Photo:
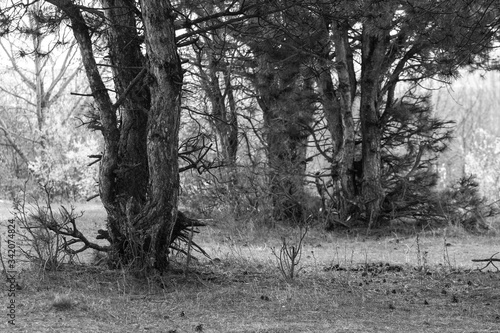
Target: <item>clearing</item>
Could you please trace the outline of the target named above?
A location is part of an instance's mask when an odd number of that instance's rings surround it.
[[[305,237],[299,274],[291,281],[284,280],[272,251],[279,251],[282,236],[292,245],[300,230],[281,227],[269,229],[255,227],[249,222],[243,227],[234,222],[220,221],[202,229],[196,239],[211,256],[211,260],[198,255],[199,261],[192,261],[186,273],[185,258],[178,257],[173,272],[144,279],[121,271],[113,271],[101,266],[83,265],[66,265],[60,271],[39,273],[30,269],[18,257],[16,282],[18,286],[15,297],[8,297],[8,285],[4,283],[2,306],[4,313],[0,332],[275,332],[500,332],[500,273],[490,265],[487,270],[478,271],[485,263],[473,263],[470,259],[487,258],[500,250],[500,238],[496,236],[475,236],[454,230],[406,235],[366,236],[362,233],[328,233],[311,229]],[[76,208],[87,211],[78,222],[82,231],[90,235],[103,224],[104,213],[99,206],[86,204]],[[11,204],[2,201],[0,208],[2,254],[5,258],[6,225]],[[7,323],[7,306],[12,298],[16,300],[15,327]],[[93,255],[90,251],[79,259],[88,263]]]

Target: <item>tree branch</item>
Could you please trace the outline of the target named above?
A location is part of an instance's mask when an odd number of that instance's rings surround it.
[[[112,106],[114,110],[117,110],[122,103],[123,103],[130,92],[139,81],[145,76],[147,72],[147,68],[143,68],[130,83],[121,96],[120,95],[118,99]]]
[[[13,67],[14,71],[20,76],[22,80],[31,90],[36,91],[36,87],[35,83],[31,81],[28,77],[26,77],[19,67],[18,68],[17,62],[11,53],[13,52],[11,48],[11,52],[7,51],[7,50],[3,43],[0,40],[0,45],[5,52],[8,58]]]
[[[4,132],[4,135],[8,143],[27,165],[29,162],[28,158],[26,156],[19,146],[18,146],[10,135],[11,134],[7,131],[7,127],[5,123],[1,117],[0,120],[0,130]]]
[[[500,252],[498,252],[494,254],[489,258],[487,259],[472,259],[473,262],[487,262],[486,266],[483,266],[485,267],[478,269],[481,271],[486,268],[491,264],[493,266],[498,270],[496,271],[500,271],[500,269],[492,262],[500,262],[500,259],[498,258],[494,258],[494,256],[495,256],[500,253]]]
[[[109,246],[102,246],[95,243],[89,241],[78,229],[76,225],[76,220],[73,214],[73,210],[71,213],[63,206],[61,206],[61,215],[64,220],[61,225],[57,223],[51,224],[47,223],[43,223],[48,229],[59,235],[72,237],[74,238],[68,241],[64,238],[65,245],[64,243],[65,250],[72,254],[80,253],[89,248],[99,251],[107,252],[111,250]],[[69,245],[75,244],[82,243],[85,245],[83,247],[77,250],[69,249]],[[67,226],[71,223],[71,227]]]

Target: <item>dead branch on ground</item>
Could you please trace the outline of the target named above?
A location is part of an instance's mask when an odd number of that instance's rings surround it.
[[[487,259],[472,259],[473,262],[487,262],[487,264],[483,267],[479,269],[481,271],[489,266],[490,264],[496,268],[497,272],[500,271],[500,269],[492,262],[500,262],[500,258],[494,258],[496,255],[500,253],[500,252],[498,252],[494,254],[489,258]]]

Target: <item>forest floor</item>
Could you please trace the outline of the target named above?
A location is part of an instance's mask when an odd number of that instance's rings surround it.
[[[473,263],[470,259],[485,259],[500,251],[500,237],[493,235],[471,235],[455,229],[401,234],[394,232],[366,236],[365,232],[326,233],[318,229],[309,231],[304,239],[298,275],[291,280],[283,277],[274,254],[279,254],[283,236],[290,246],[296,244],[301,230],[283,227],[267,228],[227,221],[216,221],[201,229],[195,240],[209,253],[211,259],[198,255],[187,268],[185,258],[179,257],[172,272],[147,278],[137,278],[128,273],[88,264],[92,259],[93,253],[83,254],[79,259],[86,264],[66,265],[56,272],[41,272],[27,266],[16,252],[16,296],[8,296],[9,284],[3,283],[0,332],[271,332],[500,332],[500,273],[493,266],[480,270],[486,263]],[[92,236],[103,223],[105,214],[100,206],[87,204],[76,208],[87,211],[77,222],[81,231]],[[0,201],[2,255],[6,261],[7,227],[10,205]],[[7,306],[15,299],[15,326],[8,325]]]

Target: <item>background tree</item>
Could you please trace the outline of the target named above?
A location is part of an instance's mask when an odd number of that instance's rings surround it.
[[[262,14],[257,18],[233,27],[231,34],[246,45],[249,49],[247,77],[251,80],[254,90],[254,97],[258,104],[263,116],[263,141],[267,153],[269,193],[273,207],[273,219],[278,220],[287,220],[296,223],[304,220],[304,188],[307,157],[307,142],[314,111],[314,92],[312,76],[308,68],[309,59],[305,54],[296,51],[310,38],[309,30],[303,30],[305,26],[303,22],[308,17],[302,7],[277,2],[260,9]],[[284,10],[277,10],[281,4]]]
[[[224,31],[212,30],[201,36],[193,45],[193,50],[195,54],[193,62],[197,68],[196,74],[199,78],[202,88],[209,100],[211,112],[209,113],[214,130],[217,134],[218,149],[222,154],[221,158],[224,164],[232,167],[236,162],[238,147],[238,121],[234,91],[232,80],[231,55],[226,52],[234,52],[236,45],[229,45],[235,41],[230,41]],[[217,21],[211,24],[221,23]],[[206,22],[207,25],[211,23]]]
[[[450,149],[440,156],[437,165],[440,175],[439,188],[443,189],[453,185],[457,179],[466,178],[473,174],[477,176],[481,194],[493,201],[499,200],[498,189],[498,155],[500,151],[499,142],[500,133],[497,127],[498,117],[496,110],[498,91],[498,73],[493,71],[489,72],[480,71],[475,73],[470,73],[464,70],[459,78],[449,86],[445,86],[434,83],[429,83],[431,89],[435,90],[432,97],[432,101],[435,106],[436,114],[446,119],[453,119],[456,123],[456,129],[454,133],[454,139],[450,144]]]
[[[387,118],[394,112],[398,112],[401,98],[397,91],[402,82],[416,84],[425,78],[438,77],[452,79],[461,66],[480,61],[489,49],[496,22],[495,16],[491,14],[492,1],[472,4],[465,2],[458,3],[417,1],[401,3],[397,1],[377,2],[366,1],[356,4],[341,2],[331,8],[319,5],[317,13],[322,13],[322,19],[333,35],[335,48],[330,49],[331,57],[338,68],[336,73],[338,84],[334,92],[324,89],[330,87],[327,76],[322,78],[323,103],[333,110],[342,110],[331,106],[352,100],[346,92],[359,94],[359,108],[361,147],[359,160],[355,156],[357,148],[351,149],[353,134],[344,135],[342,147],[349,149],[335,149],[345,154],[339,160],[354,166],[353,160],[362,162],[362,179],[355,205],[361,211],[369,226],[378,221],[386,192],[383,186],[382,140]],[[350,120],[350,113],[336,111],[337,116],[326,117],[333,122],[329,128],[338,128],[339,112],[343,126],[355,126]],[[353,192],[348,187],[352,180],[342,182],[343,193]],[[344,129],[343,132],[353,133],[355,129]],[[333,98],[336,94],[340,96],[337,101]],[[342,177],[348,178],[346,171]],[[330,57],[323,55],[323,60]],[[345,155],[346,150],[351,154]]]
[[[270,190],[266,190],[274,203],[274,218],[279,219],[289,219],[297,221],[301,219],[306,152],[307,126],[308,121],[300,122],[306,113],[311,113],[312,98],[305,96],[312,93],[312,83],[308,77],[303,78],[305,68],[296,59],[288,62],[285,67],[291,72],[287,74],[276,67],[286,64],[279,59],[294,48],[276,51],[282,46],[280,40],[285,34],[273,41],[275,30],[272,25],[281,24],[279,19],[275,22],[267,22],[268,28],[252,23],[256,18],[241,22],[230,22],[218,32],[203,33],[201,38],[193,42],[192,62],[197,70],[193,72],[194,80],[199,82],[198,90],[204,91],[211,108],[210,119],[215,125],[215,129],[218,138],[228,137],[225,141],[230,142],[231,151],[236,153],[237,143],[237,126],[241,126],[240,121],[236,122],[237,118],[242,118],[249,122],[250,129],[267,151],[266,156],[270,166],[269,179]],[[257,175],[251,180],[248,176],[248,168],[241,164],[244,171],[235,179],[230,180],[229,184],[238,185],[239,196],[244,195],[249,201],[254,201],[256,188],[251,188]],[[257,150],[249,148],[248,131],[239,131],[245,142],[246,155],[254,170]],[[213,13],[215,7],[220,9],[221,3],[199,4],[190,10],[198,15],[203,12]],[[269,17],[284,17],[279,11],[279,4],[266,4]],[[204,29],[225,24],[221,18],[216,17],[201,28]],[[274,76],[275,80],[270,86],[266,86],[265,76]],[[260,7],[248,15],[262,16]],[[265,105],[264,100],[270,101],[277,106],[270,107]],[[221,144],[221,149],[226,151],[227,144]],[[293,66],[298,64],[302,67],[299,71]],[[262,111],[263,117],[255,116]],[[256,102],[260,107],[256,113]],[[218,72],[224,79],[219,79]],[[265,45],[259,45],[263,40]],[[298,39],[295,44],[302,42]],[[258,128],[254,124],[259,123]],[[287,16],[292,17],[290,12]]]
[[[81,69],[78,60],[77,51],[68,29],[56,27],[51,23],[51,15],[43,12],[39,3],[29,9],[24,20],[19,22],[17,31],[1,39],[0,44],[6,64],[3,69],[4,79],[0,87],[3,103],[0,127],[4,144],[5,157],[12,151],[10,162],[12,169],[7,169],[3,174],[8,181],[4,182],[5,190],[13,195],[19,191],[20,187],[25,181],[30,170],[37,181],[46,182],[50,179],[53,185],[59,188],[54,193],[66,197],[80,198],[90,194],[95,190],[91,176],[88,181],[83,179],[88,170],[81,163],[85,161],[87,152],[82,144],[86,141],[95,143],[95,139],[91,136],[84,139],[81,134],[68,132],[66,125],[76,125],[72,118],[77,115],[83,101],[83,97],[69,96],[69,87],[77,87],[81,81],[79,75]],[[9,163],[6,158],[3,163]]]

